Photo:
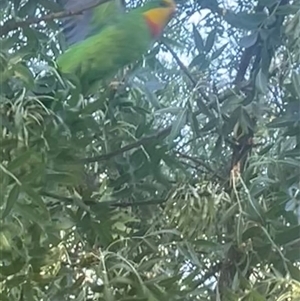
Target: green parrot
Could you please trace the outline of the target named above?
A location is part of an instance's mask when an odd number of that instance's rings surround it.
[[[67,74],[74,74],[79,78],[81,85],[87,87],[101,80],[110,78],[115,75],[118,70],[127,65],[136,61],[142,57],[160,35],[174,13],[176,6],[174,0],[149,0],[144,6],[134,9],[127,13],[113,15],[118,6],[116,1],[105,3],[88,10],[77,16],[68,17],[62,24],[62,30],[65,35],[68,48],[65,52],[58,57],[57,64],[60,71]],[[75,11],[80,9],[83,5],[81,0],[60,0],[67,11]],[[97,0],[85,0],[84,5],[86,7],[94,4]]]

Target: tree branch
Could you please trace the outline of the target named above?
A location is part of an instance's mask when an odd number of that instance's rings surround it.
[[[85,11],[110,1],[111,0],[99,0],[94,3],[93,4],[88,6],[84,6],[84,5],[77,9],[72,11],[67,11],[65,10],[60,12],[52,13],[45,15],[41,17],[31,18],[29,18],[25,20],[18,21],[11,19],[7,21],[4,25],[0,26],[0,36],[6,35],[11,31],[15,30],[19,28],[23,28],[33,24],[37,24],[43,21],[47,22],[52,20],[57,19],[63,18],[75,15],[79,15],[83,13]]]
[[[127,145],[115,151],[105,154],[97,156],[86,158],[82,158],[84,159],[80,160],[83,163],[90,163],[99,162],[103,161],[108,160],[116,156],[126,152],[130,150],[134,149],[152,142],[153,141],[158,139],[167,137],[170,133],[172,129],[172,124],[164,129],[160,131],[159,131],[155,134],[144,137],[137,141]],[[197,116],[202,112],[199,110],[194,113],[196,117]]]
[[[167,199],[149,199],[151,200],[132,202],[106,201],[98,202],[95,200],[82,200],[83,204],[89,207],[89,209],[92,209],[94,205],[108,206],[112,208],[118,208],[135,207],[142,206],[159,205],[163,204],[167,202]],[[64,205],[76,204],[76,203],[74,199],[75,198],[58,195],[54,193],[43,191],[41,191],[41,195],[47,197],[48,197],[59,201],[54,203],[49,203],[49,207],[50,205],[52,207],[63,203]]]
[[[186,66],[184,65],[178,56],[175,52],[170,46],[165,43],[161,43],[170,53],[180,68],[189,79],[195,88],[197,84],[197,82],[193,77]]]
[[[170,46],[164,43],[161,43],[170,53],[180,68],[183,72],[188,78],[191,82],[194,88],[196,88],[198,83],[193,77],[192,75],[186,66],[185,66],[176,53]],[[201,97],[209,103],[210,101],[209,97],[200,89],[199,88],[196,90],[200,92]]]
[[[147,136],[133,143],[127,145],[115,151],[106,154],[88,158],[81,159],[83,163],[90,163],[103,161],[111,159],[111,158],[121,154],[132,149],[138,148],[139,146],[147,144],[157,139],[163,138],[169,135],[171,131],[172,127],[173,126],[169,126],[164,129],[160,131],[153,135]]]
[[[197,165],[204,167],[207,171],[211,173],[216,177],[221,180],[225,180],[222,176],[218,175],[216,171],[212,169],[209,165],[202,161],[201,159],[190,156],[178,151],[173,152],[179,156],[180,157],[189,160],[193,162]]]

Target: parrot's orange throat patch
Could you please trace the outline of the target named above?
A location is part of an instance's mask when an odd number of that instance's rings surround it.
[[[151,20],[146,17],[146,21],[151,33],[151,36],[154,37],[158,37],[161,33],[163,31],[163,27],[162,27],[158,24],[155,23]]]
[[[156,37],[160,35],[164,28],[170,20],[175,11],[175,6],[174,9],[169,7],[170,8],[157,8],[151,9],[148,11],[144,13],[145,18],[150,30],[153,37]]]

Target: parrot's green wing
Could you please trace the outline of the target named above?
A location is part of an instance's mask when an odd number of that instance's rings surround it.
[[[124,15],[116,24],[105,27],[101,32],[90,37],[80,43],[74,45],[58,58],[57,62],[62,72],[66,73],[79,75],[81,81],[81,85],[86,87],[91,84],[100,79],[107,78],[111,76],[124,66],[139,59],[150,46],[152,39],[147,24],[145,23],[143,15],[139,12],[132,11],[132,12]]]
[[[82,13],[73,15],[69,17],[62,19],[62,23],[61,26],[67,45],[70,46],[84,40],[90,36],[100,32],[102,28],[109,24],[114,22],[124,10],[122,4],[123,6],[123,0],[111,0],[99,5],[96,4],[102,1],[96,0],[57,0],[64,10],[68,12],[73,12],[82,11]],[[90,9],[85,9],[90,7]]]
[[[112,24],[118,18],[124,13],[125,13],[125,5],[122,0],[111,0],[98,6],[94,9],[92,24],[96,24],[97,25],[97,29],[102,28],[106,25]]]

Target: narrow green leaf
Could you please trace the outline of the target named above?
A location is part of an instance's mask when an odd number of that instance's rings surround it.
[[[208,53],[212,48],[215,42],[216,34],[217,33],[216,30],[212,30],[209,34],[206,40],[205,46],[204,48],[206,53]]]
[[[262,156],[269,152],[273,147],[274,145],[274,143],[272,143],[268,145],[261,149],[258,154],[260,155],[258,156]]]
[[[48,211],[47,207],[42,198],[36,191],[29,186],[24,184],[23,186],[22,184],[22,189],[26,192],[31,199],[33,203],[40,207],[39,208],[43,210],[43,212],[45,215],[46,216],[49,214]]]
[[[292,77],[292,83],[295,90],[299,99],[300,99],[300,74],[294,71],[293,70]]]
[[[192,113],[193,114],[189,114],[189,117],[192,128],[197,137],[201,136],[200,135],[200,126],[196,115]]]
[[[245,12],[235,13],[231,11],[229,11],[225,14],[224,18],[229,24],[237,28],[245,29],[248,30],[252,30],[257,28],[266,20],[268,16],[263,12],[253,13],[252,14]]]
[[[155,111],[155,115],[164,114],[179,114],[181,110],[181,108],[177,107],[166,107],[168,108],[163,108]]]
[[[222,151],[223,137],[221,136],[219,136],[215,144],[215,146],[212,152],[211,157],[211,158],[215,158],[219,156],[220,156],[220,155]]]
[[[14,260],[11,264],[7,265],[1,265],[0,268],[0,274],[4,275],[5,276],[9,276],[15,274],[16,274],[21,271],[25,263],[23,259],[19,257],[18,259]]]
[[[267,299],[262,295],[258,292],[254,290],[253,289],[249,295],[248,294],[249,298],[248,300],[259,301],[267,301]]]
[[[205,54],[201,53],[199,54],[193,58],[190,64],[189,65],[190,68],[200,65],[204,64],[203,63],[206,59],[206,58]]]
[[[234,204],[227,209],[222,215],[222,217],[220,221],[220,224],[224,224],[228,222],[232,217],[233,216],[237,213],[238,208],[238,204],[236,204],[238,203]]]
[[[23,218],[27,219],[33,222],[35,222],[41,226],[45,224],[45,216],[40,213],[33,205],[28,205],[17,203],[15,204],[16,210],[17,210],[21,213],[22,213]]]
[[[263,208],[259,203],[256,198],[251,196],[252,195],[248,195],[248,198],[246,199],[248,204],[248,208],[245,210],[251,219],[258,222],[263,224],[265,221],[265,216]]]
[[[25,83],[28,88],[32,88],[34,85],[34,79],[33,75],[29,69],[30,68],[28,68],[20,63],[15,65],[14,66],[13,68],[15,76],[19,78]]]
[[[267,93],[268,85],[268,81],[267,76],[263,73],[262,69],[260,69],[256,77],[255,84],[256,87],[260,93],[265,94]]]
[[[293,265],[289,262],[287,264],[290,274],[292,277],[294,279],[299,282],[300,282],[300,272],[299,267],[297,267]]]
[[[195,25],[193,25],[193,33],[194,37],[195,45],[199,53],[199,54],[203,52],[204,48],[204,43],[202,38],[200,34]]]
[[[299,239],[300,227],[300,226],[296,226],[294,227],[287,227],[284,230],[277,233],[276,234],[274,241],[279,244],[282,245],[290,243],[295,242]]]
[[[2,215],[2,218],[4,218],[8,216],[8,215],[11,211],[14,205],[17,201],[19,197],[20,191],[20,187],[16,182],[12,188],[10,192],[6,201],[6,206],[4,211]]]
[[[205,133],[210,131],[215,128],[218,124],[218,119],[216,118],[212,119],[211,119],[208,123],[204,125],[202,129],[199,131]]]
[[[299,11],[300,7],[300,5],[298,4],[293,5],[289,4],[285,5],[281,5],[277,8],[276,13],[276,15],[281,15],[285,16],[293,14],[295,14]]]
[[[273,6],[273,5],[278,3],[278,0],[259,0],[259,4],[262,6]]]
[[[213,52],[211,57],[210,60],[212,61],[219,57],[225,49],[226,48],[228,44],[226,44],[222,46],[214,52]]]
[[[258,33],[256,32],[254,33],[253,33],[247,36],[243,36],[245,37],[241,38],[240,43],[239,43],[241,47],[246,48],[248,48],[252,46],[256,43],[258,37]]]
[[[24,5],[20,7],[20,9],[16,12],[18,12],[18,16],[22,18],[30,17],[34,17],[35,13],[36,13],[37,5],[36,1],[28,0]]]
[[[208,117],[214,117],[214,114],[213,113],[204,102],[202,98],[200,98],[200,97],[196,99],[196,103],[200,112]]]
[[[169,136],[169,146],[170,148],[173,143],[174,139],[179,135],[181,130],[185,124],[186,122],[187,113],[187,109],[183,109],[178,115],[176,119],[173,123],[170,135]]]
[[[18,169],[23,167],[23,169],[28,162],[29,162],[32,155],[33,154],[32,151],[28,150],[26,151],[25,151],[18,156],[7,165],[7,169],[11,171],[12,172],[16,171]]]

